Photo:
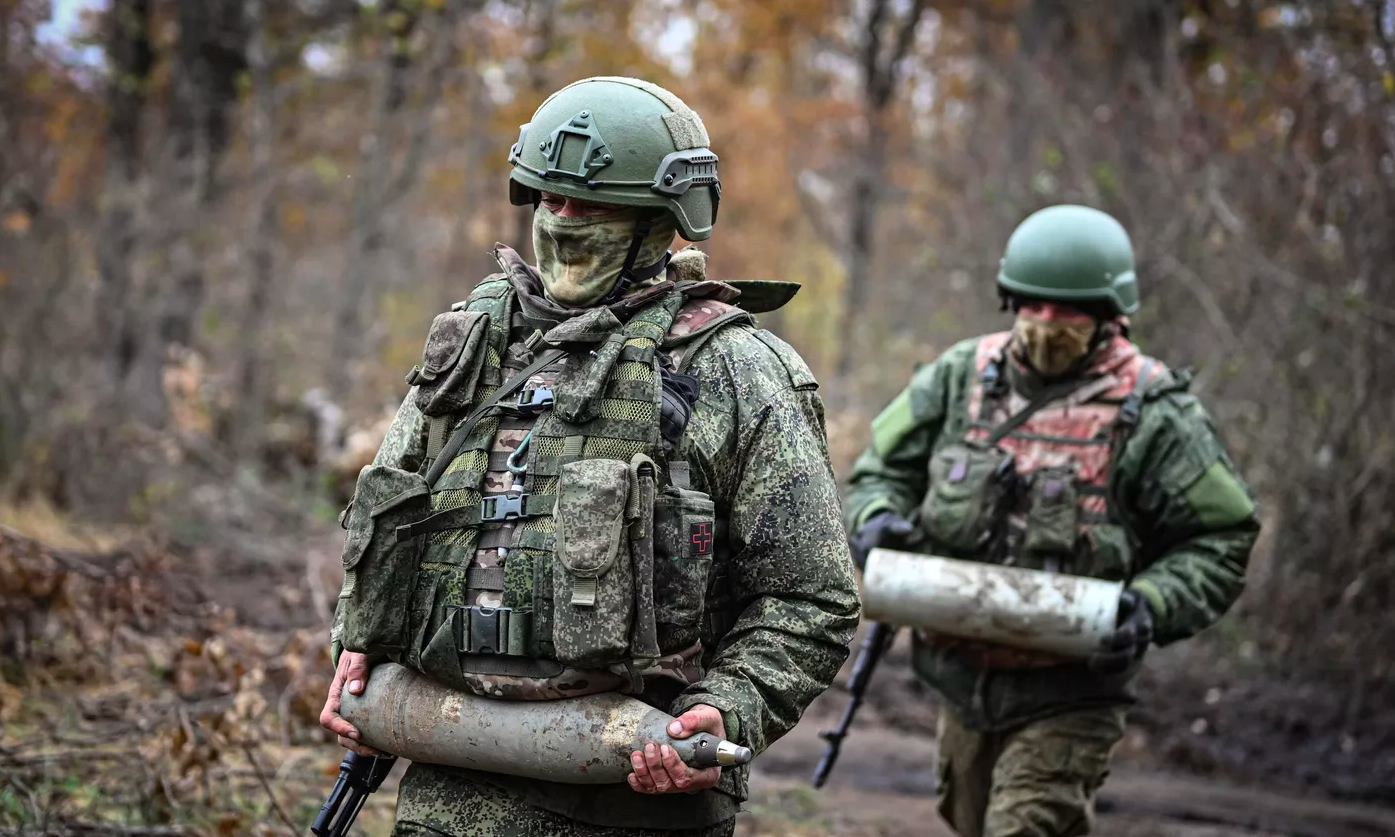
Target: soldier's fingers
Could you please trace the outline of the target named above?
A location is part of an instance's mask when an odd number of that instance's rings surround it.
[[[327,716],[322,712],[321,719],[321,725],[342,738],[357,740],[360,736],[359,732],[354,726],[336,712]]]
[[[346,668],[345,677],[349,691],[356,695],[361,693],[367,681],[369,674],[367,655],[359,654],[353,654]]]
[[[644,754],[640,751],[633,751],[631,757],[633,773],[629,775],[635,780],[631,785],[641,792],[652,793],[654,789],[654,784],[645,760]]]
[[[720,712],[714,707],[706,705],[698,705],[685,712],[668,725],[667,731],[671,737],[681,739],[686,738],[698,732],[709,732],[724,737],[724,726]]]
[[[337,675],[330,685],[326,701],[319,718],[321,726],[337,735],[353,738],[358,738],[358,731],[346,720],[339,713],[341,705],[341,692],[343,685],[343,679]]]
[[[353,740],[340,736],[337,742],[343,747],[362,756],[369,757],[373,757],[386,755],[385,753]]]
[[[672,788],[672,781],[664,765],[658,748],[653,741],[645,744],[644,759],[656,793],[666,793]]]
[[[721,776],[721,767],[714,767],[698,771],[694,771],[692,775],[692,781],[686,790],[687,793],[695,793],[716,786]]]
[[[896,535],[903,536],[911,534],[914,530],[914,524],[907,520],[898,517],[889,522],[888,527],[889,532]]]
[[[1126,625],[1104,639],[1101,644],[1103,648],[1109,651],[1122,651],[1131,648],[1137,644],[1137,636],[1135,628],[1131,625]]]
[[[665,744],[660,747],[660,754],[663,765],[667,773],[672,779],[676,788],[680,790],[687,790],[692,783],[692,777],[693,771],[681,759],[675,749],[669,745]]]

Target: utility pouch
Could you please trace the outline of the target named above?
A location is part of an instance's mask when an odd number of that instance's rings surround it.
[[[695,627],[703,614],[716,539],[714,503],[706,493],[669,484],[660,492],[654,503],[654,587],[656,620],[659,625],[683,628]]]
[[[461,310],[438,314],[431,326],[423,352],[422,363],[414,367],[407,377],[407,384],[418,387],[415,404],[426,416],[441,416],[462,410],[468,406],[483,366],[485,356],[484,345],[490,319],[487,313]]]
[[[423,538],[398,539],[396,527],[422,519],[429,514],[429,489],[421,475],[382,465],[368,465],[361,472],[344,522],[348,532],[342,556],[345,576],[339,599],[342,618],[341,642],[346,650],[371,654],[384,654],[398,662],[408,643],[408,624]]]
[[[591,459],[566,463],[561,467],[555,513],[556,530],[553,568],[553,614],[552,637],[558,662],[579,667],[601,667],[626,660],[635,608],[635,581],[629,550],[627,529],[634,518],[631,497],[632,470],[627,462],[609,459]]]
[[[935,545],[959,553],[981,553],[1001,528],[1016,482],[1015,459],[1011,454],[997,447],[987,447],[965,443],[955,443],[947,446],[934,454],[929,463],[929,487],[921,508],[921,524],[926,534]]]
[[[655,607],[654,534],[655,466],[653,461],[642,453],[636,453],[630,464],[632,481],[631,508],[637,512],[629,524],[629,552],[635,583],[635,611],[630,640],[630,655],[639,664],[646,664],[660,655],[657,633]]]
[[[1035,565],[1039,564],[1058,571],[1075,553],[1078,536],[1079,514],[1078,493],[1073,468],[1042,468],[1033,472],[1022,549]]]
[[[1134,571],[1133,561],[1134,547],[1127,528],[1114,523],[1091,524],[1086,528],[1077,552],[1077,565],[1072,571],[1078,574],[1110,581],[1127,581],[1131,579]]]

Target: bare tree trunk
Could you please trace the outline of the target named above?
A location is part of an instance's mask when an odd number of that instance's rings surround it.
[[[204,255],[197,233],[216,198],[216,171],[229,138],[229,110],[237,101],[237,78],[246,67],[246,27],[243,21],[243,0],[178,0],[179,37],[175,53],[169,135],[162,168],[167,176],[160,185],[164,252],[169,270],[156,285],[153,326],[145,329],[135,364],[129,371],[125,386],[129,410],[147,425],[161,426],[167,417],[162,382],[164,366],[171,346],[193,346],[196,320],[205,297]]]
[[[154,57],[149,34],[151,0],[113,0],[109,21],[106,54],[111,69],[106,93],[107,109],[105,178],[97,236],[96,249],[99,283],[96,300],[97,344],[106,372],[106,380],[114,387],[124,380],[134,360],[136,342],[129,318],[128,298],[132,282],[130,258],[135,245],[134,221],[138,182],[141,172],[141,118]]]
[[[365,310],[373,297],[370,280],[379,265],[378,255],[385,239],[385,222],[390,210],[414,187],[424,160],[432,113],[441,93],[445,69],[453,53],[454,7],[450,4],[433,16],[428,28],[432,41],[429,58],[420,74],[425,81],[416,106],[412,109],[410,135],[404,159],[396,173],[392,172],[391,149],[392,128],[403,120],[409,98],[408,77],[414,63],[407,42],[422,18],[414,4],[389,3],[379,12],[391,27],[384,34],[384,57],[375,92],[370,132],[362,140],[363,154],[354,198],[353,229],[345,276],[337,297],[327,382],[331,398],[342,404],[350,392],[355,362],[362,356],[365,339]]]
[[[254,215],[248,249],[250,256],[250,274],[239,334],[240,344],[236,360],[236,387],[239,394],[238,415],[234,430],[234,445],[241,458],[250,462],[257,458],[264,434],[264,427],[271,386],[269,371],[270,350],[264,343],[265,328],[274,276],[274,248],[279,238],[277,214],[278,179],[272,167],[275,142],[275,97],[272,56],[268,41],[268,0],[247,0],[246,10],[250,33],[248,55],[253,97],[250,138],[256,194]]]
[[[859,350],[866,343],[860,332],[860,313],[865,303],[873,264],[878,211],[883,193],[888,136],[886,119],[901,76],[900,67],[911,46],[927,4],[924,0],[916,0],[905,16],[898,19],[890,7],[890,0],[873,0],[865,25],[861,62],[864,120],[867,134],[855,170],[852,187],[843,307],[844,331],[845,338],[840,348],[837,373],[840,378],[847,378],[855,367]],[[893,37],[889,51],[883,48],[883,29],[889,26]]]

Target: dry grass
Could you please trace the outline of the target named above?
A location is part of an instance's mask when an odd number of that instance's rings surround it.
[[[178,559],[157,541],[81,531],[46,509],[9,510],[0,535],[0,611],[3,615],[0,655],[0,834],[63,833],[142,835],[297,835],[303,832],[333,781],[340,753],[316,722],[331,668],[321,627],[266,631],[242,623],[235,611],[203,595],[189,579],[171,570]],[[391,823],[392,793],[372,799],[363,833],[386,833]],[[62,549],[21,533],[20,527],[66,545]],[[103,551],[84,551],[96,543]]]

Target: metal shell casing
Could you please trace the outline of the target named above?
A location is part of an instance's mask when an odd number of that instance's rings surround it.
[[[1122,584],[1090,578],[875,548],[869,556],[863,578],[863,615],[866,619],[923,629],[942,634],[1083,659],[1098,650],[1099,642],[1115,630]]]
[[[388,663],[374,667],[362,695],[342,694],[341,714],[359,730],[362,743],[410,760],[573,784],[621,783],[631,771],[630,754],[650,741],[672,746],[685,763],[697,768],[748,763],[752,755],[749,749],[705,733],[673,740],[665,729],[674,717],[628,696],[606,693],[552,701],[508,701],[486,698],[448,688],[404,666]]]

